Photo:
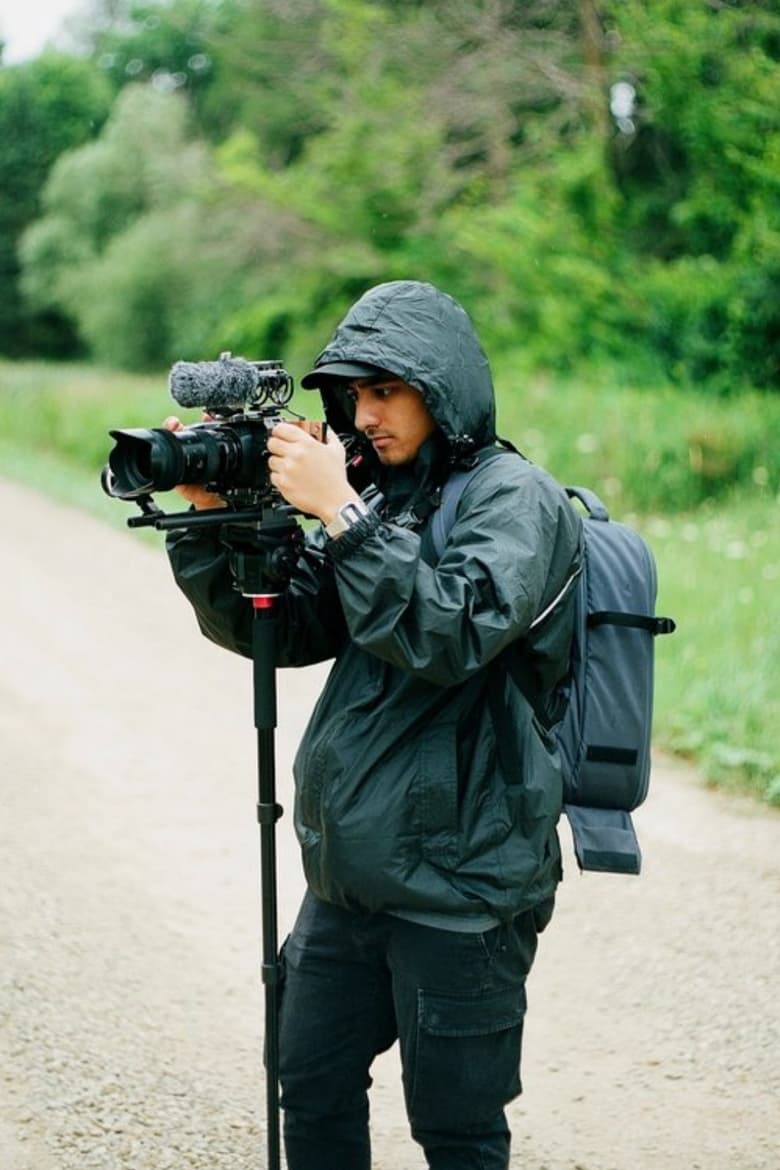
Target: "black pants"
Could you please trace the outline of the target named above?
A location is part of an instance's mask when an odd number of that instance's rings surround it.
[[[368,1090],[372,1060],[399,1038],[406,1107],[414,1139],[421,1145],[432,1170],[504,1170],[508,1166],[510,1138],[503,1107],[520,1092],[519,1073],[526,979],[536,951],[537,933],[532,912],[483,934],[453,932],[426,927],[389,915],[359,915],[328,905],[307,894],[292,932],[284,947],[284,972],[280,1005],[280,1069],[285,1146],[289,1170],[370,1170]]]

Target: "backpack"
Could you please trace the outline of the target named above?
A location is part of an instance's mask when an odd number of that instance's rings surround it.
[[[630,813],[645,800],[649,784],[653,697],[654,637],[675,631],[673,619],[655,616],[657,578],[654,558],[646,542],[630,527],[611,520],[607,509],[595,493],[583,487],[565,487],[567,495],[584,505],[582,567],[570,577],[558,599],[570,588],[575,589],[575,626],[568,673],[559,690],[560,719],[549,728],[561,758],[565,811],[571,828],[575,855],[580,869],[638,875],[641,867],[641,852]],[[432,517],[431,534],[437,558],[442,554],[463,491],[486,460],[451,474],[443,486],[439,507]],[[544,724],[538,695],[533,695],[509,656],[509,671]],[[554,608],[550,606],[533,621],[531,630],[540,626]]]

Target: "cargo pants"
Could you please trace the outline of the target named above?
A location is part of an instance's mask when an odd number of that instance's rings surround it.
[[[526,999],[525,982],[536,952],[539,915],[529,911],[508,924],[480,933],[440,930],[388,914],[359,914],[321,902],[308,892],[294,927],[283,948],[280,1005],[280,1075],[286,1157],[289,1170],[369,1170],[371,1161],[368,1090],[371,1084],[370,1067],[375,1057],[399,1039],[405,1104],[413,1138],[421,1145],[431,1170],[507,1170],[511,1140],[503,1107],[521,1091],[519,1070]]]

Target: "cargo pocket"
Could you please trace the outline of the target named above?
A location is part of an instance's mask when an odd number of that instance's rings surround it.
[[[405,1070],[410,1118],[414,1130],[464,1131],[491,1120],[521,1091],[520,1066],[523,1021],[526,1005],[525,987],[513,987],[469,997],[443,995],[420,990],[418,1002],[418,1022],[413,1068]]]

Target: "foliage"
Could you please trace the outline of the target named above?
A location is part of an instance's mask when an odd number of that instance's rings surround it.
[[[0,190],[0,297],[0,354],[22,354],[39,345],[59,353],[73,351],[73,334],[63,317],[32,314],[21,304],[16,246],[23,229],[41,213],[40,194],[52,164],[65,152],[86,141],[99,130],[109,112],[110,92],[103,78],[89,62],[48,52],[30,63],[0,68]]]
[[[98,7],[95,25],[87,34],[90,56],[117,92],[130,83],[149,82],[160,92],[171,92],[185,88],[196,109],[200,109],[214,80],[214,63],[211,46],[220,36],[224,25],[223,6],[210,0],[178,0],[174,3],[139,2],[119,3],[108,0]]]
[[[258,215],[248,221],[237,201],[220,201],[218,181],[205,145],[189,139],[187,108],[180,98],[138,85],[123,90],[99,139],[58,160],[43,195],[47,214],[27,231],[22,243],[26,291],[36,305],[64,310],[75,317],[93,353],[101,360],[125,368],[155,368],[188,352],[197,357],[209,330],[245,292],[240,278],[263,249],[252,245],[251,233]]]
[[[127,289],[131,305],[141,311],[142,320],[134,320],[130,311],[116,332],[111,327],[111,308],[104,299],[112,290],[101,277],[105,253],[143,214],[169,207],[186,194],[187,182],[203,170],[199,151],[187,151],[184,129],[185,110],[176,102],[135,86],[123,92],[98,140],[60,157],[44,189],[45,216],[29,229],[20,246],[25,268],[24,288],[38,308],[62,310],[77,319],[83,336],[92,342],[95,353],[118,359],[137,358],[131,347],[137,344],[142,360],[150,345],[148,328],[156,329],[159,304],[142,305],[151,285],[142,265],[121,284],[125,272],[116,272],[116,283]],[[119,265],[127,264],[127,252],[120,249]],[[148,267],[156,266],[156,257],[151,257]],[[133,334],[129,347],[126,335]]]
[[[778,15],[775,3],[683,3],[678,0],[661,0],[649,7],[640,0],[625,0],[609,7],[611,32],[618,42],[612,63],[637,89],[637,108],[633,116],[634,128],[614,142],[613,166],[626,200],[626,226],[648,254],[670,257],[681,254],[727,256],[740,229],[742,217],[754,208],[756,200],[768,204],[777,183],[776,154],[780,123],[777,64],[780,48]]]
[[[567,0],[500,0],[476,4],[467,0],[391,3],[386,0],[301,0],[254,5],[226,0],[217,5],[225,31],[213,44],[215,80],[202,123],[208,135],[223,138],[235,129],[247,129],[257,139],[265,165],[280,170],[297,160],[314,139],[337,129],[343,117],[378,99],[392,115],[392,92],[408,91],[426,94],[426,121],[447,126],[446,162],[450,170],[487,169],[498,175],[508,162],[513,142],[523,138],[523,117],[528,110],[551,110],[578,90],[570,69],[578,69],[576,6]],[[372,139],[361,142],[361,153],[380,153]],[[405,125],[410,136],[424,128],[419,122]]]
[[[413,275],[441,284],[471,308],[490,353],[516,355],[521,340],[525,368],[565,374],[604,363],[650,385],[660,377],[725,393],[780,386],[780,72],[780,14],[774,1],[606,0],[431,0],[270,0],[262,5],[236,0],[105,0],[89,41],[92,62],[119,89],[112,116],[93,152],[65,155],[46,189],[44,215],[24,243],[25,287],[38,305],[73,316],[92,353],[134,367],[163,362],[183,344],[196,354],[235,345],[249,355],[302,351],[314,327],[325,336],[341,308],[377,280]],[[615,104],[616,85],[623,86],[623,109]]]
[[[647,327],[646,342],[660,354],[669,372],[724,389],[747,382],[764,387],[780,387],[780,302],[777,297],[780,273],[780,16],[775,3],[686,3],[664,0],[650,7],[638,0],[609,5],[611,33],[618,41],[612,64],[637,90],[637,105],[630,134],[620,134],[611,147],[611,166],[623,199],[618,226],[622,227],[622,247],[634,252],[635,282],[645,281],[643,317]]]
[[[503,201],[481,208],[478,215],[468,194],[443,211],[436,226],[436,252],[446,259],[446,288],[457,288],[470,309],[487,349],[492,353],[525,351],[525,366],[570,371],[586,356],[606,356],[621,347],[619,327],[630,315],[615,272],[611,272],[610,192],[608,188],[585,209],[577,206],[581,189],[598,185],[598,163],[593,150],[572,157],[563,156],[529,172],[520,168],[510,176]],[[406,248],[410,272],[424,266],[431,245],[426,233],[418,233]]]

